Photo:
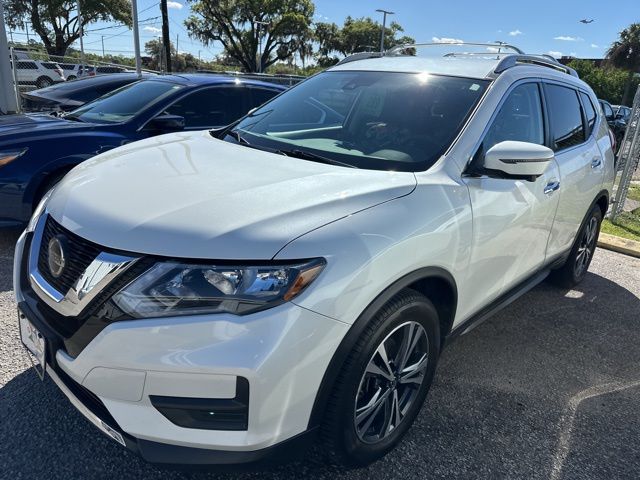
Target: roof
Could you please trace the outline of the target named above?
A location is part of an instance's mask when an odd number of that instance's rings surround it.
[[[379,71],[399,71],[417,73],[427,72],[429,73],[477,78],[486,78],[493,72],[500,62],[495,56],[479,57],[464,57],[460,56],[442,57],[396,56],[387,56],[353,61],[332,67],[331,71],[349,71],[356,70]]]
[[[229,84],[241,83],[249,85],[269,87],[270,88],[276,88],[284,90],[285,87],[266,81],[255,80],[221,74],[206,74],[197,73],[193,74],[181,74],[159,75],[152,78],[155,81],[168,81],[185,85],[206,85]]]
[[[375,52],[365,52],[352,55],[339,62],[332,70],[348,70],[389,71],[413,73],[430,73],[482,79],[487,78],[495,78],[503,72],[516,66],[543,67],[550,71],[560,72],[578,78],[576,71],[561,64],[554,58],[545,54],[526,54],[521,50],[511,45],[500,43],[461,43],[431,43],[397,46],[383,53]]]

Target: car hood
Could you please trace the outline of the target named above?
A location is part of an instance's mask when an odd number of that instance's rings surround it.
[[[47,207],[50,214],[67,229],[100,245],[124,251],[176,257],[219,259],[270,259],[288,242],[310,231],[359,211],[410,193],[415,189],[416,181],[414,173],[364,170],[333,166],[270,153],[216,139],[205,132],[179,133],[156,137],[121,147],[87,161],[75,168],[57,188]]]
[[[0,139],[5,140],[9,138],[14,139],[15,135],[23,133],[42,132],[48,132],[61,129],[68,130],[92,128],[93,124],[72,121],[46,114],[27,114],[25,115],[0,115]]]

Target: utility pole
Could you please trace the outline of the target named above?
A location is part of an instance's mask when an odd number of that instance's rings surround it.
[[[383,9],[377,9],[376,12],[384,13],[383,14],[383,20],[381,33],[380,46],[380,53],[384,55],[384,43],[386,27],[386,21],[387,15],[392,15],[395,13],[391,11],[387,11]]]
[[[168,13],[167,0],[161,0],[160,5],[161,5],[162,25],[162,30],[163,44],[165,53],[166,65],[166,69],[167,73],[171,73],[171,61],[170,38],[169,34]]]
[[[132,8],[133,35],[136,67],[136,71],[138,78],[141,78],[141,66],[140,45],[137,4],[137,0],[131,0]]]
[[[198,69],[202,68],[201,67],[201,50],[198,50]]]
[[[27,23],[25,23],[25,28],[27,39],[27,45],[31,44],[30,43],[29,28]]]
[[[259,44],[258,55],[257,73],[262,73],[262,43],[261,26],[266,26],[270,23],[262,21],[259,21],[254,18],[253,21],[254,25],[256,25],[257,32]]]
[[[85,58],[83,44],[83,35],[84,33],[82,16],[81,11],[81,0],[77,0],[77,15],[79,24],[80,32],[80,51],[81,49],[80,57],[81,65],[85,66]]]
[[[0,112],[7,113],[11,113],[18,112],[17,95],[17,85],[14,84],[11,64],[17,60],[13,56],[13,49],[9,50],[7,43],[4,16],[3,2],[0,0],[0,51],[5,52],[11,51],[11,55],[4,54],[0,55]]]
[[[104,43],[104,35],[101,36],[102,48],[102,53],[103,61],[105,60],[105,56]]]

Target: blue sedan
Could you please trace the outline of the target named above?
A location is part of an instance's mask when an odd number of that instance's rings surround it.
[[[146,79],[124,87],[85,105],[62,117],[43,115],[18,115],[0,116],[0,227],[20,226],[27,222],[33,210],[42,196],[76,165],[98,154],[127,143],[178,130],[199,130],[220,127],[232,123],[251,109],[260,105],[285,89],[281,86],[260,81],[244,80],[226,76],[192,74],[161,76]]]

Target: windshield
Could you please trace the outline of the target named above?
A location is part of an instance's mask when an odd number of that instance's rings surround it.
[[[182,88],[181,85],[165,81],[143,80],[123,87],[112,92],[71,112],[69,116],[86,122],[109,123],[116,123],[128,121],[144,109]]]
[[[261,147],[313,161],[312,154],[334,162],[369,169],[418,171],[427,169],[443,154],[454,139],[473,108],[481,97],[489,82],[482,80],[412,73],[390,72],[334,71],[320,74],[286,92],[242,120],[225,140]]]

